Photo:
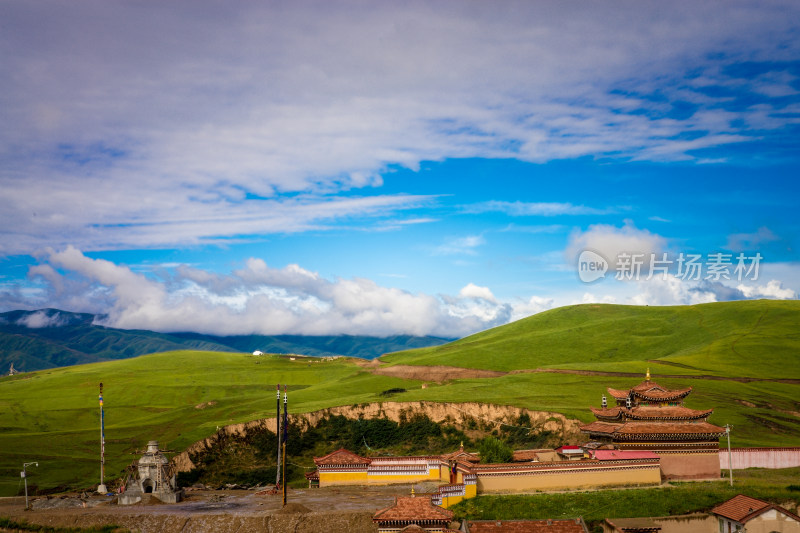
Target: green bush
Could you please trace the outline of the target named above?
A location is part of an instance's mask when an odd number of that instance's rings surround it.
[[[489,436],[479,442],[479,451],[482,464],[483,463],[507,463],[511,462],[513,455],[513,451],[507,444],[495,437]]]

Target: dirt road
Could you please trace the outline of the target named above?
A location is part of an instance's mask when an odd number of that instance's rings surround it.
[[[113,505],[111,497],[94,495],[83,500],[76,495],[34,500],[30,511],[24,511],[24,498],[0,498],[0,516],[41,525],[61,527],[87,527],[113,524],[140,533],[251,532],[280,533],[284,532],[313,533],[320,531],[350,533],[373,533],[378,530],[371,520],[375,511],[393,504],[395,495],[410,494],[411,485],[396,485],[388,487],[335,487],[315,489],[298,489],[289,491],[289,505],[283,509],[281,496],[261,496],[252,491],[201,491],[189,492],[185,501],[171,505],[155,502],[125,506]],[[415,490],[424,489],[418,485]]]

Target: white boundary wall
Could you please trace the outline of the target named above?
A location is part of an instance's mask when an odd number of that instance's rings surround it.
[[[761,468],[770,468],[774,469],[794,467],[800,466],[800,447],[792,448],[731,448],[731,459],[733,469],[743,469],[756,467]],[[729,469],[729,459],[727,447],[721,446],[719,452],[720,466],[721,470],[725,470]]]

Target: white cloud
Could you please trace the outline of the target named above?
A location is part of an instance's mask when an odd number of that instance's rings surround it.
[[[581,157],[663,160],[694,159],[696,149],[752,139],[753,131],[778,130],[795,121],[793,110],[768,101],[744,110],[727,111],[725,96],[711,97],[703,87],[732,85],[777,98],[796,93],[791,75],[768,72],[755,81],[736,77],[723,68],[733,62],[794,59],[799,49],[793,34],[797,3],[705,2],[637,3],[622,9],[615,3],[509,2],[501,8],[482,2],[300,2],[277,7],[272,3],[242,2],[226,5],[205,1],[153,4],[92,0],[81,2],[5,2],[0,15],[7,23],[0,45],[5,75],[0,81],[0,188],[1,254],[28,253],[42,247],[76,243],[84,250],[190,245],[259,234],[302,231],[327,225],[342,217],[385,216],[418,201],[406,196],[335,201],[330,197],[360,189],[364,197],[374,193],[388,167],[418,168],[421,162],[457,158],[511,158],[535,162]],[[510,203],[505,209],[553,214],[565,205]],[[699,110],[680,120],[668,116],[672,102],[693,101]],[[591,208],[568,206],[575,213]]]
[[[491,291],[488,287],[481,287],[472,283],[471,282],[459,291],[459,296],[465,298],[482,299],[491,302],[497,302]]]
[[[486,243],[485,238],[481,235],[471,235],[469,236],[453,238],[435,248],[432,253],[435,255],[476,255],[478,247]]]
[[[656,276],[649,280],[637,282],[638,293],[629,299],[629,303],[636,305],[691,305],[718,301],[716,295],[711,291],[698,288],[697,284],[686,282],[681,279],[671,275],[665,276]]]
[[[457,296],[416,294],[393,288],[383,287],[370,280],[361,278],[328,280],[295,264],[273,269],[260,259],[250,258],[243,268],[226,275],[185,267],[177,268],[173,277],[167,280],[153,279],[106,260],[91,259],[72,246],[60,252],[51,251],[30,274],[45,281],[47,293],[41,297],[52,305],[107,313],[106,325],[126,329],[147,329],[157,331],[194,331],[224,335],[242,334],[363,335],[382,336],[400,334],[458,337],[509,322],[511,307],[496,301],[489,288],[468,284]]]
[[[764,286],[739,284],[737,288],[745,297],[750,298],[788,299],[798,299],[797,293],[792,289],[783,287],[783,284],[778,280],[771,280]]]
[[[464,212],[469,213],[502,212],[510,216],[548,216],[571,215],[599,215],[611,213],[613,210],[593,208],[581,205],[574,205],[570,203],[548,202],[526,202],[488,201],[465,206],[463,208]]]
[[[515,321],[553,308],[555,307],[554,298],[544,297],[534,295],[526,301],[516,303],[512,304],[512,310],[511,321]]]
[[[667,247],[667,239],[650,231],[636,228],[631,221],[626,221],[623,227],[600,224],[592,225],[585,231],[576,230],[570,236],[569,241],[564,253],[565,261],[571,266],[575,266],[580,253],[585,250],[590,250],[603,256],[609,263],[609,271],[613,274],[618,264],[618,256],[623,253],[630,254],[644,254],[648,259],[651,254],[665,251]]]
[[[51,327],[58,327],[67,323],[66,319],[58,312],[50,314],[43,310],[24,315],[18,319],[16,323],[32,329]]]

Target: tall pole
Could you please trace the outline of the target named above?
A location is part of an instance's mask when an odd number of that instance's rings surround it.
[[[284,384],[284,409],[283,432],[283,458],[282,465],[284,478],[283,483],[283,506],[285,506],[287,502],[287,487],[288,477],[286,474],[286,444],[288,440],[288,411],[287,404],[288,406],[287,386]]]
[[[27,466],[32,465],[38,466],[38,462],[23,463],[23,471],[21,474],[24,480],[25,492],[25,509],[28,510],[28,501],[27,480],[27,474],[26,470]]]
[[[100,392],[99,396],[100,416],[100,434],[101,454],[100,477],[100,483],[97,489],[97,493],[106,493],[107,489],[104,483],[104,454],[105,450],[104,427],[103,389],[103,385],[101,382],[99,386]]]
[[[276,404],[276,422],[277,444],[276,477],[276,488],[280,487],[281,477],[281,443],[282,439],[281,434],[280,400],[280,384],[277,384],[276,389],[277,389]]]
[[[732,459],[730,441],[730,436],[731,426],[728,424],[726,424],[725,429],[726,429],[728,449],[729,469],[730,485],[733,486],[732,465]]]

